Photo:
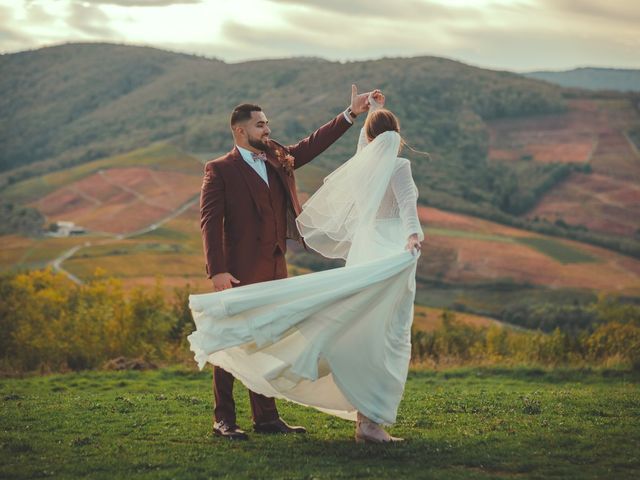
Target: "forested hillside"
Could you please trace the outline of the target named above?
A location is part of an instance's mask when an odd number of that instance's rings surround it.
[[[313,59],[294,59],[231,64],[147,48],[106,45],[67,45],[1,57],[3,99],[0,108],[3,120],[0,137],[0,169],[4,171],[21,167],[4,177],[9,182],[46,171],[132,149],[160,139],[173,139],[188,150],[215,153],[229,149],[228,115],[233,106],[244,101],[260,103],[266,110],[272,122],[275,137],[285,142],[295,141],[347,106],[350,83],[355,82],[363,89],[379,87],[387,93],[390,107],[401,117],[406,138],[416,148],[430,152],[436,160],[430,164],[420,158],[416,174],[436,190],[456,196],[491,203],[497,171],[486,171],[487,136],[483,121],[487,119],[563,110],[564,104],[558,89],[511,74],[486,71],[439,58],[392,59],[342,64]],[[334,165],[348,157],[353,148],[356,131],[323,158],[328,165]],[[480,179],[469,171],[484,172]]]
[[[299,140],[348,106],[351,82],[363,90],[379,87],[387,94],[388,105],[401,119],[404,137],[413,148],[430,153],[430,158],[407,151],[424,203],[556,235],[569,236],[639,256],[639,243],[631,237],[621,238],[561,221],[547,222],[544,217],[533,219],[525,216],[545,194],[576,172],[590,173],[589,162],[564,162],[560,157],[539,162],[526,153],[505,162],[490,157],[492,123],[565,114],[570,109],[563,88],[507,72],[491,71],[436,57],[401,58],[342,63],[310,58],[256,61],[236,64],[149,48],[103,44],[72,44],[0,56],[0,195],[7,201],[36,201],[39,191],[26,191],[18,182],[34,176],[149,145],[157,140],[170,141],[184,151],[198,153],[200,158],[212,157],[231,148],[228,118],[230,110],[239,102],[261,103],[269,116],[274,138],[286,143]],[[354,128],[314,163],[327,172],[353,153],[359,128]],[[640,129],[640,117],[627,118],[629,139]],[[630,103],[633,99],[620,95],[619,101]]]
[[[208,151],[228,148],[229,137],[226,125],[230,109],[241,101],[259,102],[267,109],[279,138],[286,141],[296,139],[347,105],[350,84],[355,81],[363,89],[380,87],[389,95],[390,105],[404,120],[408,138],[420,147],[457,156],[473,164],[483,152],[482,119],[555,111],[564,108],[559,89],[508,73],[492,72],[437,58],[389,59],[344,64],[313,59],[292,59],[232,64],[148,48],[92,44],[88,45],[67,45],[1,56],[0,61],[2,98],[0,106],[3,121],[0,166],[2,171],[40,161],[82,161],[139,146],[161,138],[178,137],[190,147]]]

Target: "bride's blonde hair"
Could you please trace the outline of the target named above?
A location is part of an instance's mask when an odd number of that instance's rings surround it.
[[[413,152],[425,155],[429,158],[431,158],[429,153],[415,150],[411,146],[407,144],[405,140],[400,133],[400,122],[396,115],[389,110],[382,108],[377,110],[370,112],[367,117],[364,125],[365,133],[369,142],[370,142],[383,132],[390,131],[394,131],[400,134],[400,153],[406,145]]]

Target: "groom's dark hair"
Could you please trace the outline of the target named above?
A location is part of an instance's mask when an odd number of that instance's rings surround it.
[[[244,103],[246,104],[241,104],[235,107],[231,115],[230,121],[230,125],[233,126],[240,122],[242,122],[251,119],[252,112],[257,111],[259,112],[263,110],[259,105]]]

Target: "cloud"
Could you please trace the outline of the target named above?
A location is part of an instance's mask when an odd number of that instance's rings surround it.
[[[280,25],[265,24],[246,25],[233,20],[225,22],[221,30],[224,41],[216,47],[215,56],[234,61],[269,57],[314,56],[346,60],[400,56],[431,55],[442,56],[485,67],[523,71],[541,68],[567,68],[589,65],[640,67],[637,52],[640,40],[632,40],[626,28],[614,28],[606,22],[586,24],[570,13],[554,11],[538,3],[518,3],[492,5],[483,10],[463,9],[454,17],[444,14],[439,17],[410,22],[383,15],[378,6],[369,18],[359,22],[357,15],[346,14],[366,7],[368,3],[362,0],[345,3],[334,1],[269,0],[285,7],[279,10]],[[570,0],[557,0],[565,3],[562,8],[574,5]],[[409,0],[401,0],[400,6],[414,4]]]
[[[23,50],[32,47],[36,45],[32,38],[20,32],[13,27],[14,21],[12,10],[0,4],[0,53],[9,52],[17,50]]]
[[[599,22],[606,21],[616,23],[628,23],[637,26],[640,21],[640,3],[636,0],[618,0],[614,2],[603,3],[602,1],[588,0],[543,0],[544,8],[567,14],[576,15],[583,17],[591,17]]]
[[[263,26],[249,26],[233,21],[228,21],[223,24],[221,31],[224,40],[217,47],[214,54],[218,57],[233,61],[252,59],[300,56],[317,56],[334,59],[352,59],[379,58],[385,56],[405,56],[430,54],[437,39],[433,32],[429,32],[419,25],[408,26],[403,29],[390,28],[382,24],[377,28],[372,28],[371,22],[364,24],[355,24],[347,17],[336,17],[323,13],[312,15],[293,15],[287,19],[288,24],[286,28]]]
[[[346,2],[334,0],[268,0],[279,6],[277,13],[280,24],[259,23],[247,25],[233,19],[224,22],[220,31],[223,41],[233,52],[233,60],[266,57],[319,56],[342,60],[349,59],[379,58],[383,56],[405,56],[430,54],[448,42],[447,26],[462,23],[472,24],[485,14],[480,10],[469,8],[449,8],[430,2],[420,2],[413,0],[400,0],[391,7],[387,4],[362,0]]]
[[[571,30],[558,31],[554,29],[542,30],[534,26],[520,29],[516,34],[508,29],[487,28],[480,26],[473,29],[453,29],[449,32],[457,43],[448,51],[451,57],[486,68],[495,68],[522,71],[530,71],[538,69],[564,69],[585,66],[619,67],[626,66],[633,68],[640,67],[637,52],[637,47],[621,45],[610,39],[605,32],[598,33],[593,32],[588,36],[577,35]]]
[[[96,37],[105,38],[115,37],[116,33],[109,27],[109,17],[98,7],[92,5],[73,3],[70,7],[70,13],[67,19],[67,24],[80,32]]]
[[[439,0],[398,0],[394,3],[366,0],[25,0],[0,0],[0,49],[4,52],[69,41],[104,40],[167,47],[175,51],[203,54],[234,62],[252,59],[310,56],[339,60],[356,60],[395,56],[435,55],[448,57],[481,66],[521,70],[544,68],[569,68],[580,65],[602,65],[640,68],[640,38],[637,34],[637,26],[640,22],[640,0],[628,0],[514,0],[451,1]]]
[[[179,4],[194,4],[201,3],[203,0],[83,0],[83,3],[113,5],[127,7],[156,7],[169,6]]]
[[[27,50],[39,47],[39,44],[33,39],[4,26],[0,26],[0,54],[10,53]]]
[[[288,29],[279,29],[268,27],[252,27],[230,20],[223,23],[221,30],[223,42],[238,52],[243,52],[250,58],[258,58],[264,55],[269,56],[281,56],[302,55],[306,50],[318,48],[318,42],[314,41],[314,32],[299,32]],[[295,52],[288,54],[284,52]]]
[[[5,25],[0,25],[0,44],[5,45],[13,43],[21,44],[30,43],[29,38],[11,29]]]
[[[25,5],[25,11],[27,16],[27,20],[29,24],[34,25],[38,25],[50,23],[54,21],[55,17],[48,12],[40,5],[34,2],[30,2]]]
[[[337,0],[268,0],[271,2],[282,6],[295,7],[301,7],[308,10],[331,12],[342,16],[349,15],[350,24],[356,25],[365,18],[400,19],[407,21],[418,22],[440,19],[458,19],[462,17],[477,16],[481,10],[476,8],[462,7],[449,7],[434,2],[414,0],[397,0],[392,4],[385,2],[373,2],[369,0],[353,0],[349,1]]]

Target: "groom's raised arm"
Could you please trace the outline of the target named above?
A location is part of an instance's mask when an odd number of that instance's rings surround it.
[[[366,112],[369,108],[369,96],[372,92],[358,94],[356,85],[352,85],[351,96],[351,103],[348,109],[343,112],[326,124],[321,127],[308,137],[294,145],[287,147],[288,152],[294,157],[294,168],[299,168],[315,158],[323,152],[341,136],[345,133],[359,114]],[[375,89],[374,93],[380,91]]]
[[[322,126],[309,136],[296,144],[287,147],[288,152],[295,158],[294,168],[299,168],[312,160],[323,152],[347,131],[353,124],[347,121],[344,114],[340,113],[334,119]]]

